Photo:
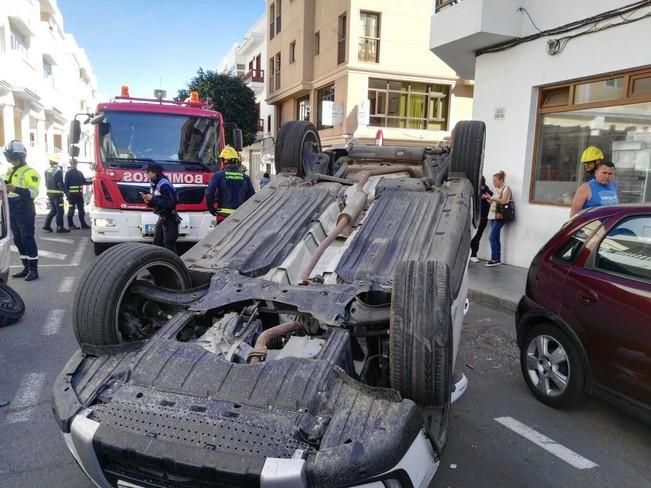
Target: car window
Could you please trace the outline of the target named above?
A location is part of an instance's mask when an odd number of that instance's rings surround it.
[[[616,225],[600,243],[596,256],[595,267],[602,270],[616,273],[651,282],[651,216],[630,217]]]
[[[583,245],[587,242],[597,229],[601,226],[602,222],[599,220],[595,220],[585,225],[573,233],[569,238],[558,250],[554,255],[555,258],[565,262],[572,263],[576,258]]]

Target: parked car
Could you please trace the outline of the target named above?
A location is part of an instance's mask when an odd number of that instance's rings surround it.
[[[24,314],[25,310],[25,306],[22,299],[15,290],[8,285],[10,257],[11,238],[8,200],[4,181],[0,178],[0,327],[12,324],[18,321]]]
[[[555,408],[567,408],[577,405],[586,393],[600,393],[634,407],[645,415],[651,413],[651,204],[598,207],[584,211],[573,218],[543,247],[533,260],[528,273],[525,295],[519,303],[516,319],[521,368],[526,384],[539,400]]]

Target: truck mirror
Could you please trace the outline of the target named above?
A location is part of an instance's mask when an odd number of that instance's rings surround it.
[[[79,143],[81,136],[81,125],[78,119],[73,119],[70,124],[69,135],[70,144],[75,144]]]
[[[234,128],[233,131],[232,136],[232,140],[233,144],[232,145],[238,152],[242,150],[243,146],[243,141],[242,130],[238,128]]]
[[[69,154],[71,158],[75,158],[79,156],[80,150],[80,149],[77,145],[71,144],[69,147]]]

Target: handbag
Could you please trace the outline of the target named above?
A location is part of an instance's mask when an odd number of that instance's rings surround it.
[[[513,201],[511,201],[505,204],[497,204],[496,209],[496,214],[500,214],[502,218],[500,219],[506,222],[510,222],[515,220],[515,209]]]

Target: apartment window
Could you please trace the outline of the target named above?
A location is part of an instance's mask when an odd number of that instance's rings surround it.
[[[338,21],[338,35],[337,58],[337,63],[340,64],[345,63],[346,59],[346,43],[347,21],[347,16],[345,12],[344,14],[340,15]]]
[[[43,75],[45,79],[52,80],[53,74],[52,68],[52,64],[47,61],[44,57],[42,62],[43,66]]]
[[[309,95],[301,98],[297,99],[297,114],[296,119],[300,121],[310,121],[310,102]]]
[[[280,33],[282,25],[281,24],[282,4],[282,0],[277,0],[276,15],[275,21],[276,27],[276,34]]]
[[[569,206],[578,185],[586,179],[584,168],[580,161],[583,151],[589,146],[596,146],[603,152],[605,159],[615,164],[619,198],[621,203],[651,202],[651,89],[643,90],[644,85],[651,87],[651,68],[612,75],[567,82],[563,84],[539,88],[536,137],[530,194],[530,202]]]
[[[322,122],[324,118],[324,102],[334,102],[335,98],[335,87],[334,83],[318,90],[317,93],[317,127],[319,130],[334,127],[331,125],[327,125]]]
[[[273,39],[275,35],[275,4],[271,3],[269,7],[269,15],[270,23],[269,27],[270,39]]]
[[[236,72],[237,76],[243,76],[245,73],[245,64],[236,64]]]
[[[364,62],[368,62],[379,63],[380,32],[380,13],[361,12],[360,16],[361,26],[361,34],[359,42],[358,55],[358,60]]]
[[[268,68],[269,76],[269,91],[274,93],[275,89],[275,64],[274,57],[273,57],[269,59],[269,70]]]
[[[29,40],[28,36],[24,34],[12,26],[11,25],[10,32],[10,44],[11,50],[16,51],[23,59],[27,59],[28,55],[29,44]]]
[[[6,51],[5,38],[5,31],[4,26],[0,26],[0,53],[5,53]]]
[[[458,2],[458,0],[435,0],[435,12],[438,12],[441,8],[454,4]]]
[[[292,41],[289,46],[289,63],[292,64],[295,62],[295,55],[296,45],[296,41]]]
[[[281,71],[281,55],[282,54],[278,53],[275,56],[274,70],[275,86],[275,90],[279,90],[281,86],[281,77],[280,79]]]
[[[320,52],[320,32],[316,32],[314,36],[314,54],[315,56],[319,54]]]
[[[448,124],[449,98],[450,87],[446,85],[438,85],[415,82],[375,79],[369,79],[368,97],[370,102],[370,126],[431,130],[447,130]]]
[[[271,125],[271,115],[268,115],[267,118],[267,132],[271,133],[272,128]]]

